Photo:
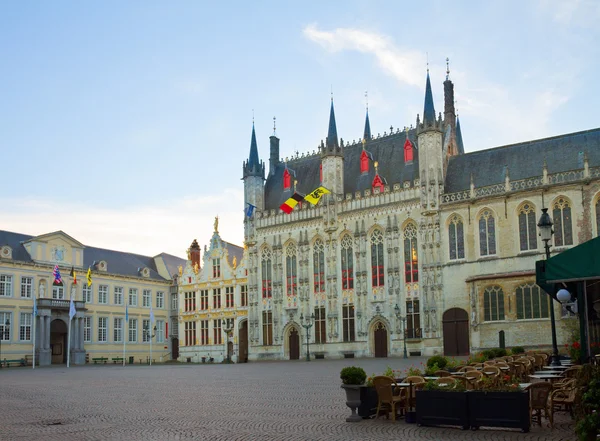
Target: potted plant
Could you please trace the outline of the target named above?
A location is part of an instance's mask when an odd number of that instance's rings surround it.
[[[361,385],[363,385],[367,377],[365,370],[359,367],[351,366],[350,367],[346,367],[341,370],[340,377],[342,381],[342,387],[346,392],[346,404],[351,410],[351,415],[345,419],[348,422],[358,422],[362,420],[362,417],[356,413],[356,409],[360,406],[361,402],[360,397]]]
[[[416,390],[416,421],[418,425],[447,425],[460,426],[464,429],[469,429],[469,418],[467,393],[463,384],[457,381],[454,385],[442,386],[433,381],[428,381],[422,390]]]

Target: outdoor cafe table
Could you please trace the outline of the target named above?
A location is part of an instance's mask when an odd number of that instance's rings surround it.
[[[571,366],[566,365],[562,365],[560,366],[543,366],[543,369],[552,371],[553,370],[566,370],[570,368]]]
[[[562,375],[564,371],[560,370],[555,370],[557,371],[551,370],[545,370],[543,371],[535,371],[534,374],[537,375]]]
[[[560,375],[546,374],[532,374],[534,375],[529,375],[529,378],[540,379],[546,381],[550,381],[550,382],[564,378]]]

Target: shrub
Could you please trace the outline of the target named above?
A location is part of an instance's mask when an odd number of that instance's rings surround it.
[[[525,353],[525,349],[522,347],[520,346],[516,346],[511,349],[511,353],[516,355],[517,354]]]
[[[425,375],[428,376],[434,376],[435,372],[436,372],[441,369],[440,368],[437,364],[428,365],[430,364],[428,362],[425,371]]]
[[[482,352],[483,357],[485,357],[485,361],[492,359],[495,357],[495,353],[493,349],[487,349],[483,351]]]
[[[506,349],[502,348],[496,348],[491,350],[494,352],[494,357],[503,357],[507,355],[507,353]]]
[[[367,377],[366,373],[364,369],[360,367],[350,366],[351,367],[346,367],[341,370],[340,377],[342,380],[343,384],[350,385],[360,385],[364,384]]]
[[[446,366],[446,369],[451,371],[454,370],[455,370],[461,366],[464,365],[464,361],[458,360],[456,358],[452,357],[453,358],[448,359],[448,362]]]
[[[389,366],[387,366],[387,367],[383,374],[381,375],[387,376],[393,378],[394,378],[394,373],[393,369]]]
[[[430,380],[424,384],[423,390],[432,391],[434,390],[450,392],[462,392],[466,391],[465,385],[461,382],[455,381],[454,386],[441,386],[434,381]]]
[[[407,376],[423,376],[423,375],[422,371],[417,368],[413,367],[410,367],[407,371]]]
[[[448,363],[448,361],[446,357],[440,355],[436,355],[431,357],[427,360],[427,366],[430,367],[434,365],[434,364],[438,366],[438,369],[444,369]]]

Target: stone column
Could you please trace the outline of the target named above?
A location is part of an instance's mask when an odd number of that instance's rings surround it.
[[[71,333],[72,331],[71,340],[71,349],[73,350],[77,350],[79,349],[78,344],[78,334],[77,319],[78,318],[74,317],[71,323]]]
[[[46,329],[45,342],[44,341],[45,346],[44,349],[49,350],[50,348],[50,340],[51,330],[50,332],[51,317],[49,316],[45,316],[45,331]]]
[[[39,321],[36,324],[36,326],[39,331],[39,340],[37,343],[37,347],[41,349],[45,349],[45,335],[44,320],[44,316],[39,316],[35,318]]]

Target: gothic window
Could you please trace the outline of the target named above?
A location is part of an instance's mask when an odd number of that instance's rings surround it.
[[[272,311],[263,311],[262,315],[263,327],[263,345],[273,345],[273,332],[272,315]]]
[[[319,344],[326,343],[326,317],[325,306],[321,307],[316,307],[314,311],[315,311],[315,320],[314,324],[315,328],[315,343]]]
[[[384,253],[383,234],[378,228],[372,232],[370,240],[371,242],[371,253],[372,287],[384,286],[384,262],[383,257]]]
[[[411,283],[418,282],[418,254],[417,231],[416,224],[410,223],[405,227],[403,235],[404,237],[404,252],[405,274],[405,283]]]
[[[495,225],[495,219],[492,212],[486,209],[482,213],[479,218],[479,234],[480,252],[480,256],[496,255]]]
[[[485,289],[484,294],[484,321],[496,321],[505,319],[504,308],[504,294],[501,287],[497,286],[492,286]]]
[[[343,342],[350,342],[355,341],[355,312],[353,303],[342,307],[343,313],[343,318],[342,322],[343,328]]]
[[[527,319],[548,318],[550,310],[549,311],[550,300],[548,295],[535,284],[524,284],[516,288],[516,299],[517,319]]]
[[[520,251],[533,250],[537,249],[537,230],[535,207],[532,203],[526,203],[521,206],[518,213],[519,224],[520,246]]]
[[[450,219],[450,222],[448,227],[449,239],[449,255],[451,260],[459,259],[463,259],[465,257],[464,248],[464,229],[463,222],[461,217],[457,215],[453,215]]]
[[[361,154],[360,161],[360,169],[361,173],[367,173],[369,170],[369,157],[366,151],[364,149]]]
[[[284,190],[289,190],[291,187],[291,175],[287,168],[284,170],[283,179],[283,184]]]
[[[288,296],[297,296],[297,262],[296,245],[292,243],[286,247],[286,292]]]
[[[262,293],[262,298],[272,298],[272,254],[270,248],[264,248],[262,253],[261,264]]]
[[[352,237],[347,234],[342,238],[341,243],[341,255],[342,277],[342,289],[353,289],[353,250]]]
[[[566,199],[562,197],[556,200],[553,206],[553,216],[552,214],[554,225],[554,242],[556,246],[573,245],[571,211],[570,202]]]
[[[405,163],[410,163],[413,161],[414,151],[413,146],[408,137],[407,135],[407,137],[404,146],[404,159]]]
[[[319,239],[315,241],[313,249],[313,265],[314,293],[321,293],[325,291],[324,263],[324,246],[323,241]]]
[[[406,303],[406,310],[407,314],[405,334],[405,338],[420,338],[421,336],[420,317],[419,300],[408,300]]]

